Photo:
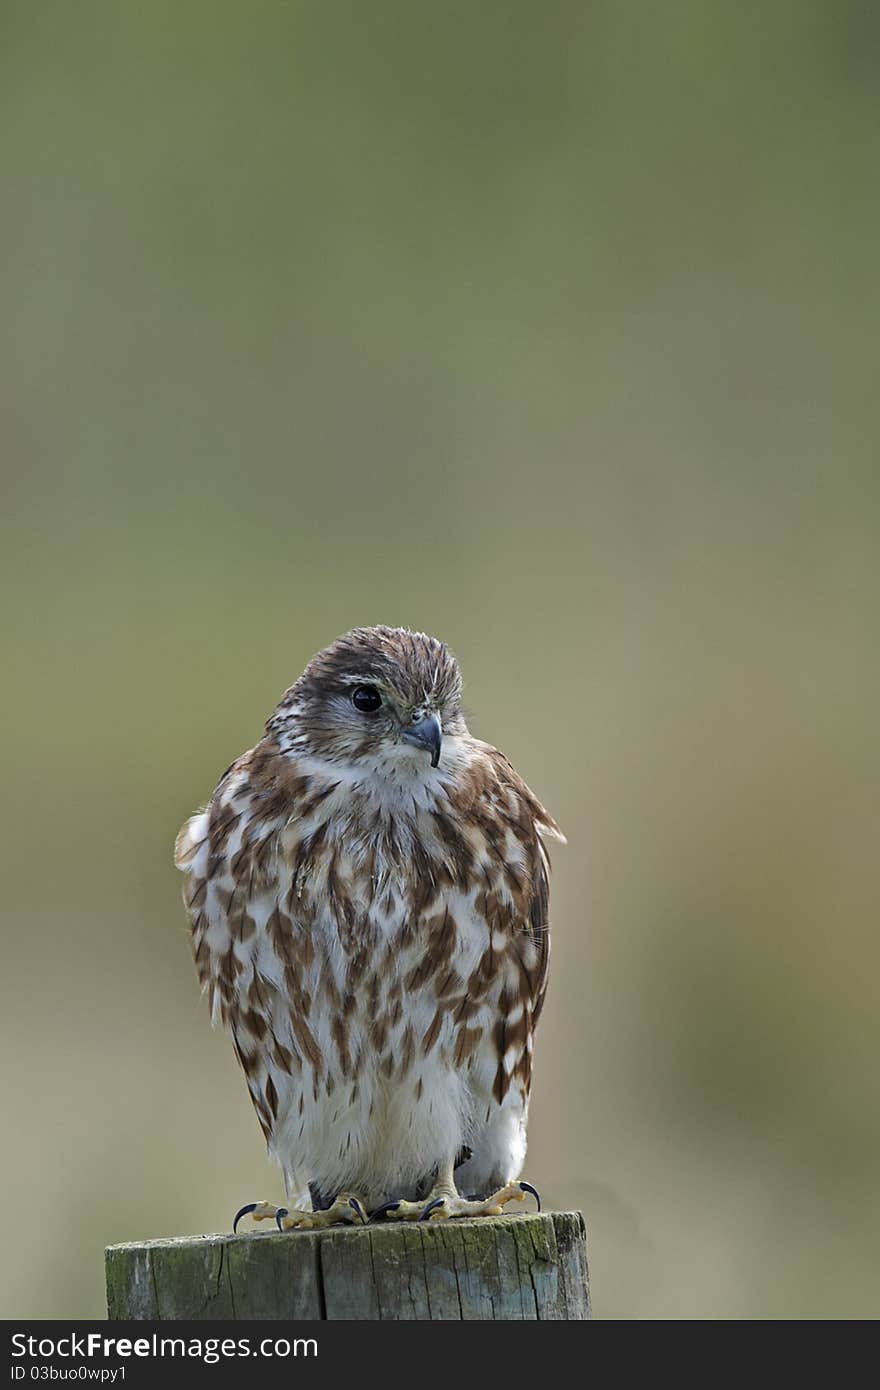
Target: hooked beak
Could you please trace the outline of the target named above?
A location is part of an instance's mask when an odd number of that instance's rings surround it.
[[[431,767],[438,767],[442,743],[442,728],[440,720],[436,714],[430,712],[405,729],[401,736],[402,740],[414,746],[430,751],[431,755]]]

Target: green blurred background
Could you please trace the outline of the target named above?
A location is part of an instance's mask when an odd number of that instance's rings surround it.
[[[3,499],[0,539],[7,654],[3,684],[2,1286],[4,1316],[101,1316],[103,1244],[130,1238],[225,1228],[240,1201],[281,1193],[226,1038],[212,1032],[196,986],[171,850],[175,833],[314,651],[354,623],[406,623],[445,637],[463,664],[473,730],[503,747],[569,833],[555,857],[554,973],[539,1042],[528,1173],[552,1204],[585,1209],[599,1317],[869,1315],[880,1312],[878,1021],[878,304],[880,11],[870,3],[336,3],[4,2],[0,69]]]

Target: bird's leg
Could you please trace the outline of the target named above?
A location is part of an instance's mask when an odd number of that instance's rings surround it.
[[[332,1204],[325,1210],[308,1210],[282,1207],[265,1201],[246,1204],[236,1214],[233,1225],[233,1234],[237,1229],[238,1221],[249,1213],[255,1222],[272,1219],[280,1230],[320,1228],[339,1223],[366,1224],[368,1219],[364,1204],[356,1195],[341,1192]]]
[[[388,1201],[371,1213],[370,1220],[374,1221],[383,1216],[391,1220],[430,1221],[461,1217],[494,1216],[501,1215],[506,1204],[511,1201],[523,1201],[527,1192],[535,1197],[539,1212],[541,1208],[540,1196],[532,1185],[523,1181],[510,1182],[485,1198],[465,1198],[458,1193],[453,1176],[454,1161],[439,1165],[436,1183],[428,1197],[422,1201]]]

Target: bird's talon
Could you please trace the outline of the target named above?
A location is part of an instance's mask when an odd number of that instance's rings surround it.
[[[368,1224],[368,1217],[363,1207],[357,1198],[351,1196],[348,1200],[348,1204],[350,1208],[355,1214],[360,1224]]]
[[[246,1215],[255,1213],[258,1203],[249,1203],[241,1207],[235,1215],[233,1223],[233,1234],[237,1234],[237,1228],[239,1220]],[[255,1216],[254,1219],[261,1219],[261,1216]]]
[[[435,1211],[445,1205],[445,1198],[439,1197],[430,1202],[424,1209],[418,1218],[419,1222],[422,1222],[434,1219],[442,1219],[438,1216],[431,1216]]]
[[[397,1211],[400,1206],[400,1200],[393,1200],[383,1204],[374,1210],[370,1215],[369,1222],[373,1223],[387,1213]]]
[[[542,1206],[540,1194],[534,1186],[526,1181],[520,1181],[519,1186],[523,1193],[527,1193],[533,1196],[536,1201],[538,1214],[542,1211]]]

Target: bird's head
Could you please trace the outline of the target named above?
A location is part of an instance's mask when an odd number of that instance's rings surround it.
[[[353,629],[313,658],[296,684],[286,693],[266,728],[297,750],[329,761],[367,767],[418,771],[442,763],[444,739],[468,733],[460,705],[462,681],[458,665],[450,650],[437,639],[408,629],[381,626]]]

